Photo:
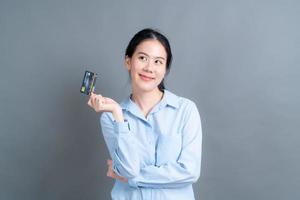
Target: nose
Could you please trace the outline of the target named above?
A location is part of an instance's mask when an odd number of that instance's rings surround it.
[[[150,61],[148,62],[147,63],[144,67],[143,69],[145,72],[152,73],[153,71],[153,66]]]

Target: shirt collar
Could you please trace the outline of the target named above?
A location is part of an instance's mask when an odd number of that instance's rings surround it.
[[[174,108],[178,108],[179,106],[179,97],[171,92],[165,89],[164,92],[163,98],[161,100],[158,105],[159,105],[159,108],[161,108],[167,105],[172,107]],[[133,113],[136,113],[138,108],[137,106],[130,98],[131,95],[129,95],[125,100],[120,103],[120,107],[121,105],[122,109],[124,109]]]
[[[164,95],[160,103],[163,105],[168,105],[172,107],[177,108],[179,107],[179,97],[171,92],[165,89],[164,91]]]

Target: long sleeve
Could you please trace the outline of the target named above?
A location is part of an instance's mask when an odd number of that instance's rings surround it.
[[[130,130],[129,124],[127,121],[123,122],[116,122],[113,118],[113,116],[109,113],[106,112],[101,115],[100,122],[101,126],[103,135],[111,157],[113,161],[113,166],[114,170],[117,174],[126,178],[131,178],[137,176],[139,172],[139,158],[135,148],[137,143],[136,140]]]
[[[153,165],[146,166],[140,169],[140,172],[138,176],[130,178],[128,181],[129,185],[133,187],[163,188],[173,188],[185,186],[196,182],[200,175],[201,162],[202,144],[202,132],[200,116],[197,109],[196,105],[194,103],[190,103],[189,108],[185,111],[189,113],[186,121],[183,127],[183,131],[182,148],[179,157],[176,161],[164,163],[159,166]]]

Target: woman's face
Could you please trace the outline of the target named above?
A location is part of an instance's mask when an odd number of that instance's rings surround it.
[[[163,45],[158,41],[153,39],[149,39],[143,41],[137,46],[135,51],[131,58],[126,57],[125,63],[126,61],[126,66],[129,71],[131,76],[132,86],[135,89],[148,92],[158,88],[158,86],[164,78],[166,72],[166,68],[167,54]]]

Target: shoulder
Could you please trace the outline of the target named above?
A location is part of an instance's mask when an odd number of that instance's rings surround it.
[[[171,104],[172,102],[174,106],[175,105],[180,109],[197,109],[196,103],[192,100],[188,98],[174,94],[173,92],[166,90],[165,89],[167,96],[168,94],[169,101]]]
[[[182,121],[181,122],[181,123],[186,124],[193,124],[199,126],[201,126],[201,119],[200,115],[196,102],[188,98],[176,95],[178,100],[178,102],[177,115],[181,116]]]
[[[197,108],[196,103],[192,100],[185,97],[180,97],[180,101],[179,105],[182,107],[191,108]]]
[[[191,120],[199,122],[200,120],[200,116],[196,103],[192,100],[188,98],[176,95],[168,91],[173,97],[173,99],[176,99],[176,101],[172,101],[177,103],[173,105],[176,105],[177,114],[176,115],[181,117],[182,119],[182,123],[184,123],[184,125],[187,121]]]

